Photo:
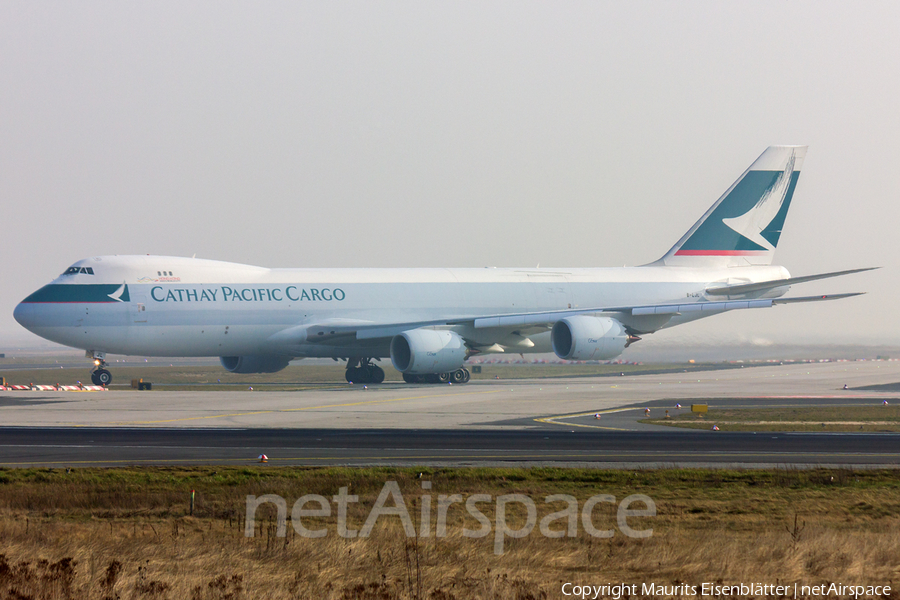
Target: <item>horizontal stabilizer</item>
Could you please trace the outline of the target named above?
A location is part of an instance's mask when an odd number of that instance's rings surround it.
[[[706,290],[706,294],[712,296],[728,296],[739,295],[754,292],[765,291],[791,285],[850,274],[872,270],[880,268],[881,267],[869,267],[867,268],[860,268],[835,272],[767,281],[749,284],[742,284],[712,288]]]

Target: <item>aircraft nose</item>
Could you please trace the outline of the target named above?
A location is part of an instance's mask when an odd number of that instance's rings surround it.
[[[13,316],[16,321],[25,328],[30,330],[34,324],[34,304],[22,302],[18,304],[14,310]]]

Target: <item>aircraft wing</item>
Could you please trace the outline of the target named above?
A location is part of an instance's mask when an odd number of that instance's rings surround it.
[[[754,292],[760,292],[801,283],[872,270],[880,268],[881,267],[868,267],[814,275],[804,276],[746,284],[726,285],[719,287],[707,288],[706,294],[712,296],[731,296]]]
[[[632,306],[599,307],[553,311],[457,317],[432,320],[389,323],[379,323],[364,321],[340,321],[298,326],[281,332],[275,335],[284,339],[302,337],[308,343],[330,344],[389,338],[411,329],[459,325],[466,325],[479,329],[494,328],[506,330],[521,328],[550,328],[556,322],[569,316],[578,315],[624,314],[636,317],[652,315],[677,315],[701,311],[710,314],[742,309],[771,307],[778,304],[821,301],[841,299],[864,294],[863,292],[789,298],[699,302],[683,304],[667,304]]]
[[[604,307],[584,309],[576,309],[548,312],[527,313],[481,317],[471,320],[476,328],[521,326],[526,325],[551,325],[564,317],[580,314],[623,313],[638,316],[666,314],[674,315],[700,311],[711,313],[741,309],[770,307],[776,304],[795,302],[810,302],[839,299],[864,294],[864,292],[802,297],[787,299],[763,299],[728,301],[699,302],[683,304],[667,304],[621,307]]]

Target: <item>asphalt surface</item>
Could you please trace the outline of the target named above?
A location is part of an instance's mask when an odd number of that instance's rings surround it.
[[[265,453],[270,465],[547,466],[648,467],[652,466],[807,467],[813,466],[892,467],[900,466],[900,433],[744,433],[673,428],[639,423],[649,407],[653,418],[689,410],[692,403],[734,407],[774,406],[875,405],[900,402],[897,392],[857,391],[862,385],[879,385],[900,380],[900,363],[871,362],[761,367],[704,373],[588,378],[474,382],[466,386],[326,386],[299,392],[225,392],[207,391],[155,392],[117,391],[88,393],[10,391],[0,396],[0,467],[63,467],[149,465],[248,465]]]
[[[555,428],[546,427],[533,430],[405,430],[277,429],[97,428],[0,428],[0,467],[46,466],[50,467],[213,464],[236,465],[255,463],[259,454],[266,454],[273,465],[495,465],[502,464],[531,465],[664,466],[697,465],[857,466],[900,465],[900,434],[734,433],[674,429],[667,431],[614,431]]]

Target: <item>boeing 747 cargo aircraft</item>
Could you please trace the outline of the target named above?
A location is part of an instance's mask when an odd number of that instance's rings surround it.
[[[618,356],[642,335],[728,311],[856,296],[848,294],[782,298],[791,285],[866,270],[858,269],[792,278],[785,268],[771,264],[800,174],[806,146],[773,146],[767,149],[662,258],[648,265],[624,268],[586,268],[274,269],[200,259],[159,256],[101,256],[79,260],[50,283],[23,299],[13,316],[23,327],[49,340],[85,350],[94,360],[93,382],[106,385],[113,379],[105,364],[106,353],[149,356],[220,357],[223,368],[235,373],[267,373],[281,370],[297,357],[328,357],[347,360],[346,380],[361,383],[381,383],[385,372],[372,361],[388,357],[407,382],[466,382],[470,378],[464,362],[473,354],[501,352],[527,353],[552,352],[564,360],[607,360]]]

